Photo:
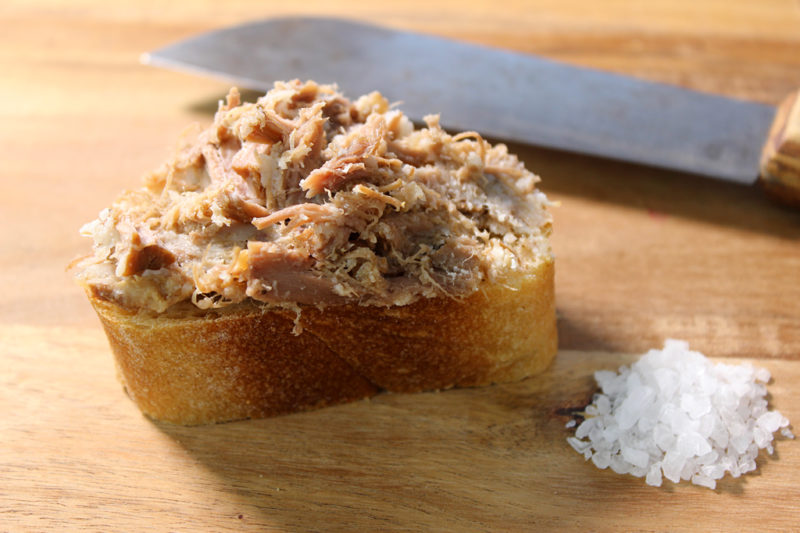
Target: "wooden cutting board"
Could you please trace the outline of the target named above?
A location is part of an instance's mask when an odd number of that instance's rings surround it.
[[[414,395],[382,395],[369,401],[273,419],[194,428],[156,424],[141,416],[116,382],[110,353],[96,317],[64,268],[89,247],[77,228],[166,157],[183,129],[192,122],[208,123],[227,86],[218,82],[139,66],[138,54],[205,30],[267,16],[294,13],[342,15],[494,45],[708,91],[773,103],[800,85],[800,5],[788,1],[654,0],[650,2],[519,2],[407,0],[401,3],[307,1],[300,4],[246,1],[201,4],[180,0],[164,5],[134,1],[9,1],[0,4],[0,277],[4,297],[0,323],[0,531],[274,530],[281,531],[436,530],[441,531],[691,531],[794,530],[800,522],[799,441],[780,440],[775,458],[761,457],[757,474],[723,481],[715,491],[684,484],[650,488],[642,480],[598,470],[566,445],[568,413],[591,398],[595,369],[614,369],[669,337],[680,338],[717,360],[751,361],[772,371],[771,403],[797,424],[800,407],[800,213],[773,206],[755,190],[685,175],[517,145],[511,147],[543,180],[542,189],[562,206],[555,209],[556,290],[561,352],[545,376],[510,385]]]
[[[800,448],[797,441],[779,440],[775,457],[761,456],[757,474],[722,481],[715,491],[693,485],[665,483],[660,489],[645,485],[644,480],[597,469],[567,445],[569,410],[586,404],[594,390],[593,371],[631,362],[634,358],[617,354],[562,351],[546,375],[516,384],[415,395],[383,394],[368,401],[272,419],[188,428],[152,422],[140,415],[116,382],[105,339],[99,329],[41,328],[32,326],[0,329],[6,355],[0,391],[2,405],[16,408],[4,413],[0,454],[2,516],[7,526],[38,531],[74,526],[94,530],[136,530],[147,524],[157,530],[379,531],[392,529],[466,531],[595,530],[612,531],[758,531],[798,527]],[[792,420],[800,420],[800,361],[758,361],[773,373],[772,404]]]

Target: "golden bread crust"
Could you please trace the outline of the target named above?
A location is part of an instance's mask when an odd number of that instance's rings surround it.
[[[89,297],[107,333],[121,379],[130,397],[146,415],[158,420],[189,425],[273,416],[366,398],[381,391],[408,392],[480,385],[519,380],[540,372],[550,364],[557,351],[552,257],[546,257],[533,269],[493,284],[484,283],[477,292],[461,300],[446,298],[424,298],[406,306],[375,307],[350,304],[324,307],[303,307],[299,319],[303,332],[295,336],[295,311],[252,302],[204,312],[154,314],[133,312],[91,293]]]

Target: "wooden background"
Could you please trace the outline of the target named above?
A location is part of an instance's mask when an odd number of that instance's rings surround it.
[[[796,422],[800,414],[800,213],[774,206],[756,190],[676,173],[517,145],[511,146],[543,180],[542,189],[563,205],[554,211],[560,353],[554,368],[542,379],[487,389],[407,396],[394,395],[314,413],[205,428],[180,428],[152,423],[140,416],[115,383],[111,360],[98,321],[64,267],[90,246],[76,231],[125,188],[136,186],[142,173],[160,164],[190,122],[208,123],[226,84],[139,65],[139,54],[197,33],[266,16],[301,13],[346,16],[493,45],[692,88],[774,104],[800,84],[800,2],[793,0],[511,1],[291,2],[3,1],[0,8],[0,280],[4,297],[0,322],[0,530],[217,530],[250,528],[272,530],[688,530],[793,529],[800,523],[797,442],[779,442],[777,459],[762,459],[759,475],[724,482],[716,492],[678,484],[654,490],[639,480],[596,470],[565,446],[564,410],[589,399],[594,369],[615,367],[669,337],[682,338],[714,358],[745,358],[773,370],[772,404]]]

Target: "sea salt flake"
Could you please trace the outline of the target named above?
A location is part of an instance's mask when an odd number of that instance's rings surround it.
[[[679,376],[676,371],[664,367],[654,369],[654,378],[659,389],[660,394],[665,397],[671,397],[675,392],[678,386]]]
[[[654,391],[649,387],[640,385],[632,391],[623,402],[616,413],[616,419],[621,429],[628,429],[634,426],[642,415],[648,408],[655,397]]]
[[[650,466],[645,481],[648,485],[655,486],[662,486],[662,482],[661,463],[655,463]]]
[[[697,463],[700,465],[704,465],[715,464],[719,458],[719,453],[713,449],[705,454],[697,458]]]
[[[692,483],[699,485],[704,486],[713,490],[716,486],[716,480],[701,474],[695,474],[691,479]]]
[[[596,381],[601,389],[605,390],[607,386],[611,385],[611,384],[617,377],[617,373],[610,371],[606,370],[596,371],[594,375]]]
[[[755,379],[760,382],[764,383],[768,383],[771,379],[771,375],[769,371],[763,368],[758,368],[755,372]]]
[[[654,427],[652,435],[655,445],[662,451],[666,451],[673,447],[676,440],[675,434],[666,426],[660,423]]]
[[[659,487],[665,478],[676,483],[683,479],[713,489],[727,471],[734,478],[757,468],[756,459],[761,449],[773,453],[773,433],[779,431],[784,438],[794,438],[788,420],[776,411],[769,411],[765,384],[771,380],[770,372],[748,365],[714,364],[698,352],[690,351],[686,342],[667,340],[662,350],[651,350],[629,367],[621,367],[618,372],[603,370],[594,373],[602,392],[594,395],[592,405],[586,408],[587,419],[576,428],[575,437],[569,437],[568,442],[575,450],[600,468],[611,468],[614,472],[644,477],[647,484]]]
[[[708,453],[711,451],[711,447],[705,439],[700,434],[692,432],[680,433],[677,438],[676,447],[680,454],[686,457],[700,456]]]
[[[591,431],[595,426],[596,422],[594,418],[590,418],[583,421],[578,427],[575,435],[578,439],[582,439],[588,436]]]
[[[758,426],[753,429],[753,436],[755,444],[761,449],[765,448],[771,443],[772,439],[772,433],[767,431],[763,427]]]
[[[610,466],[613,471],[619,474],[626,474],[630,472],[631,466],[628,462],[618,455],[611,456]]]
[[[676,339],[666,339],[663,351],[667,353],[672,352],[676,352],[681,353],[689,351],[689,344],[687,341]]]
[[[756,463],[754,459],[751,459],[744,461],[739,464],[740,472],[745,473],[752,471],[756,469]]]
[[[649,462],[649,455],[647,452],[631,447],[621,447],[621,453],[623,458],[634,466],[644,468],[648,466]]]
[[[690,481],[695,472],[697,468],[695,461],[691,459],[687,459],[687,460],[682,469],[680,475],[681,480]]]
[[[596,443],[603,439],[604,429],[601,425],[595,425],[591,430],[588,435],[589,440]]]
[[[613,424],[603,429],[602,439],[606,442],[613,443],[619,441],[620,437],[621,431],[618,425]]]
[[[665,453],[662,463],[662,467],[664,476],[671,481],[676,483],[680,481],[680,474],[684,467],[686,460],[687,459],[673,450],[670,450]]]
[[[730,445],[740,454],[744,454],[749,446],[753,441],[753,435],[750,433],[742,433],[731,437],[730,441]]]
[[[606,451],[601,451],[603,452],[595,453],[591,458],[593,463],[600,469],[606,469],[610,465],[611,459],[611,455]]]
[[[608,415],[611,411],[611,403],[608,397],[604,395],[597,396],[596,402],[597,411],[599,415]]]
[[[738,380],[731,383],[731,388],[736,396],[741,398],[745,398],[751,395],[751,384]]]
[[[632,466],[629,472],[630,475],[637,477],[644,477],[647,473],[647,468],[636,466]]]
[[[713,464],[709,465],[705,465],[700,468],[700,472],[705,476],[714,480],[721,479],[724,475],[726,468],[721,464]]]
[[[693,419],[698,419],[711,411],[711,403],[709,397],[690,393],[682,395],[680,402],[681,408]]]
[[[723,450],[727,448],[728,444],[729,434],[727,430],[721,422],[720,424],[716,425],[710,436],[710,439],[718,448]]]
[[[780,413],[773,411],[769,412],[766,412],[758,417],[756,422],[757,426],[767,432],[772,433],[780,429],[784,418]]]

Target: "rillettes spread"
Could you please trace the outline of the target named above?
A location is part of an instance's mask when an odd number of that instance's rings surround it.
[[[220,106],[212,125],[188,139],[162,167],[145,177],[143,188],[124,193],[81,231],[94,240],[94,253],[76,264],[77,278],[96,295],[132,309],[162,312],[174,305],[189,302],[204,310],[251,299],[277,305],[358,303],[364,305],[405,305],[424,297],[462,297],[477,291],[483,281],[501,282],[505,274],[526,269],[536,262],[551,228],[546,197],[535,187],[539,179],[501,144],[492,146],[473,131],[452,135],[440,128],[437,116],[426,116],[424,126],[418,127],[377,92],[349,101],[332,86],[295,81],[279,84],[254,103],[243,103],[234,88]]]

